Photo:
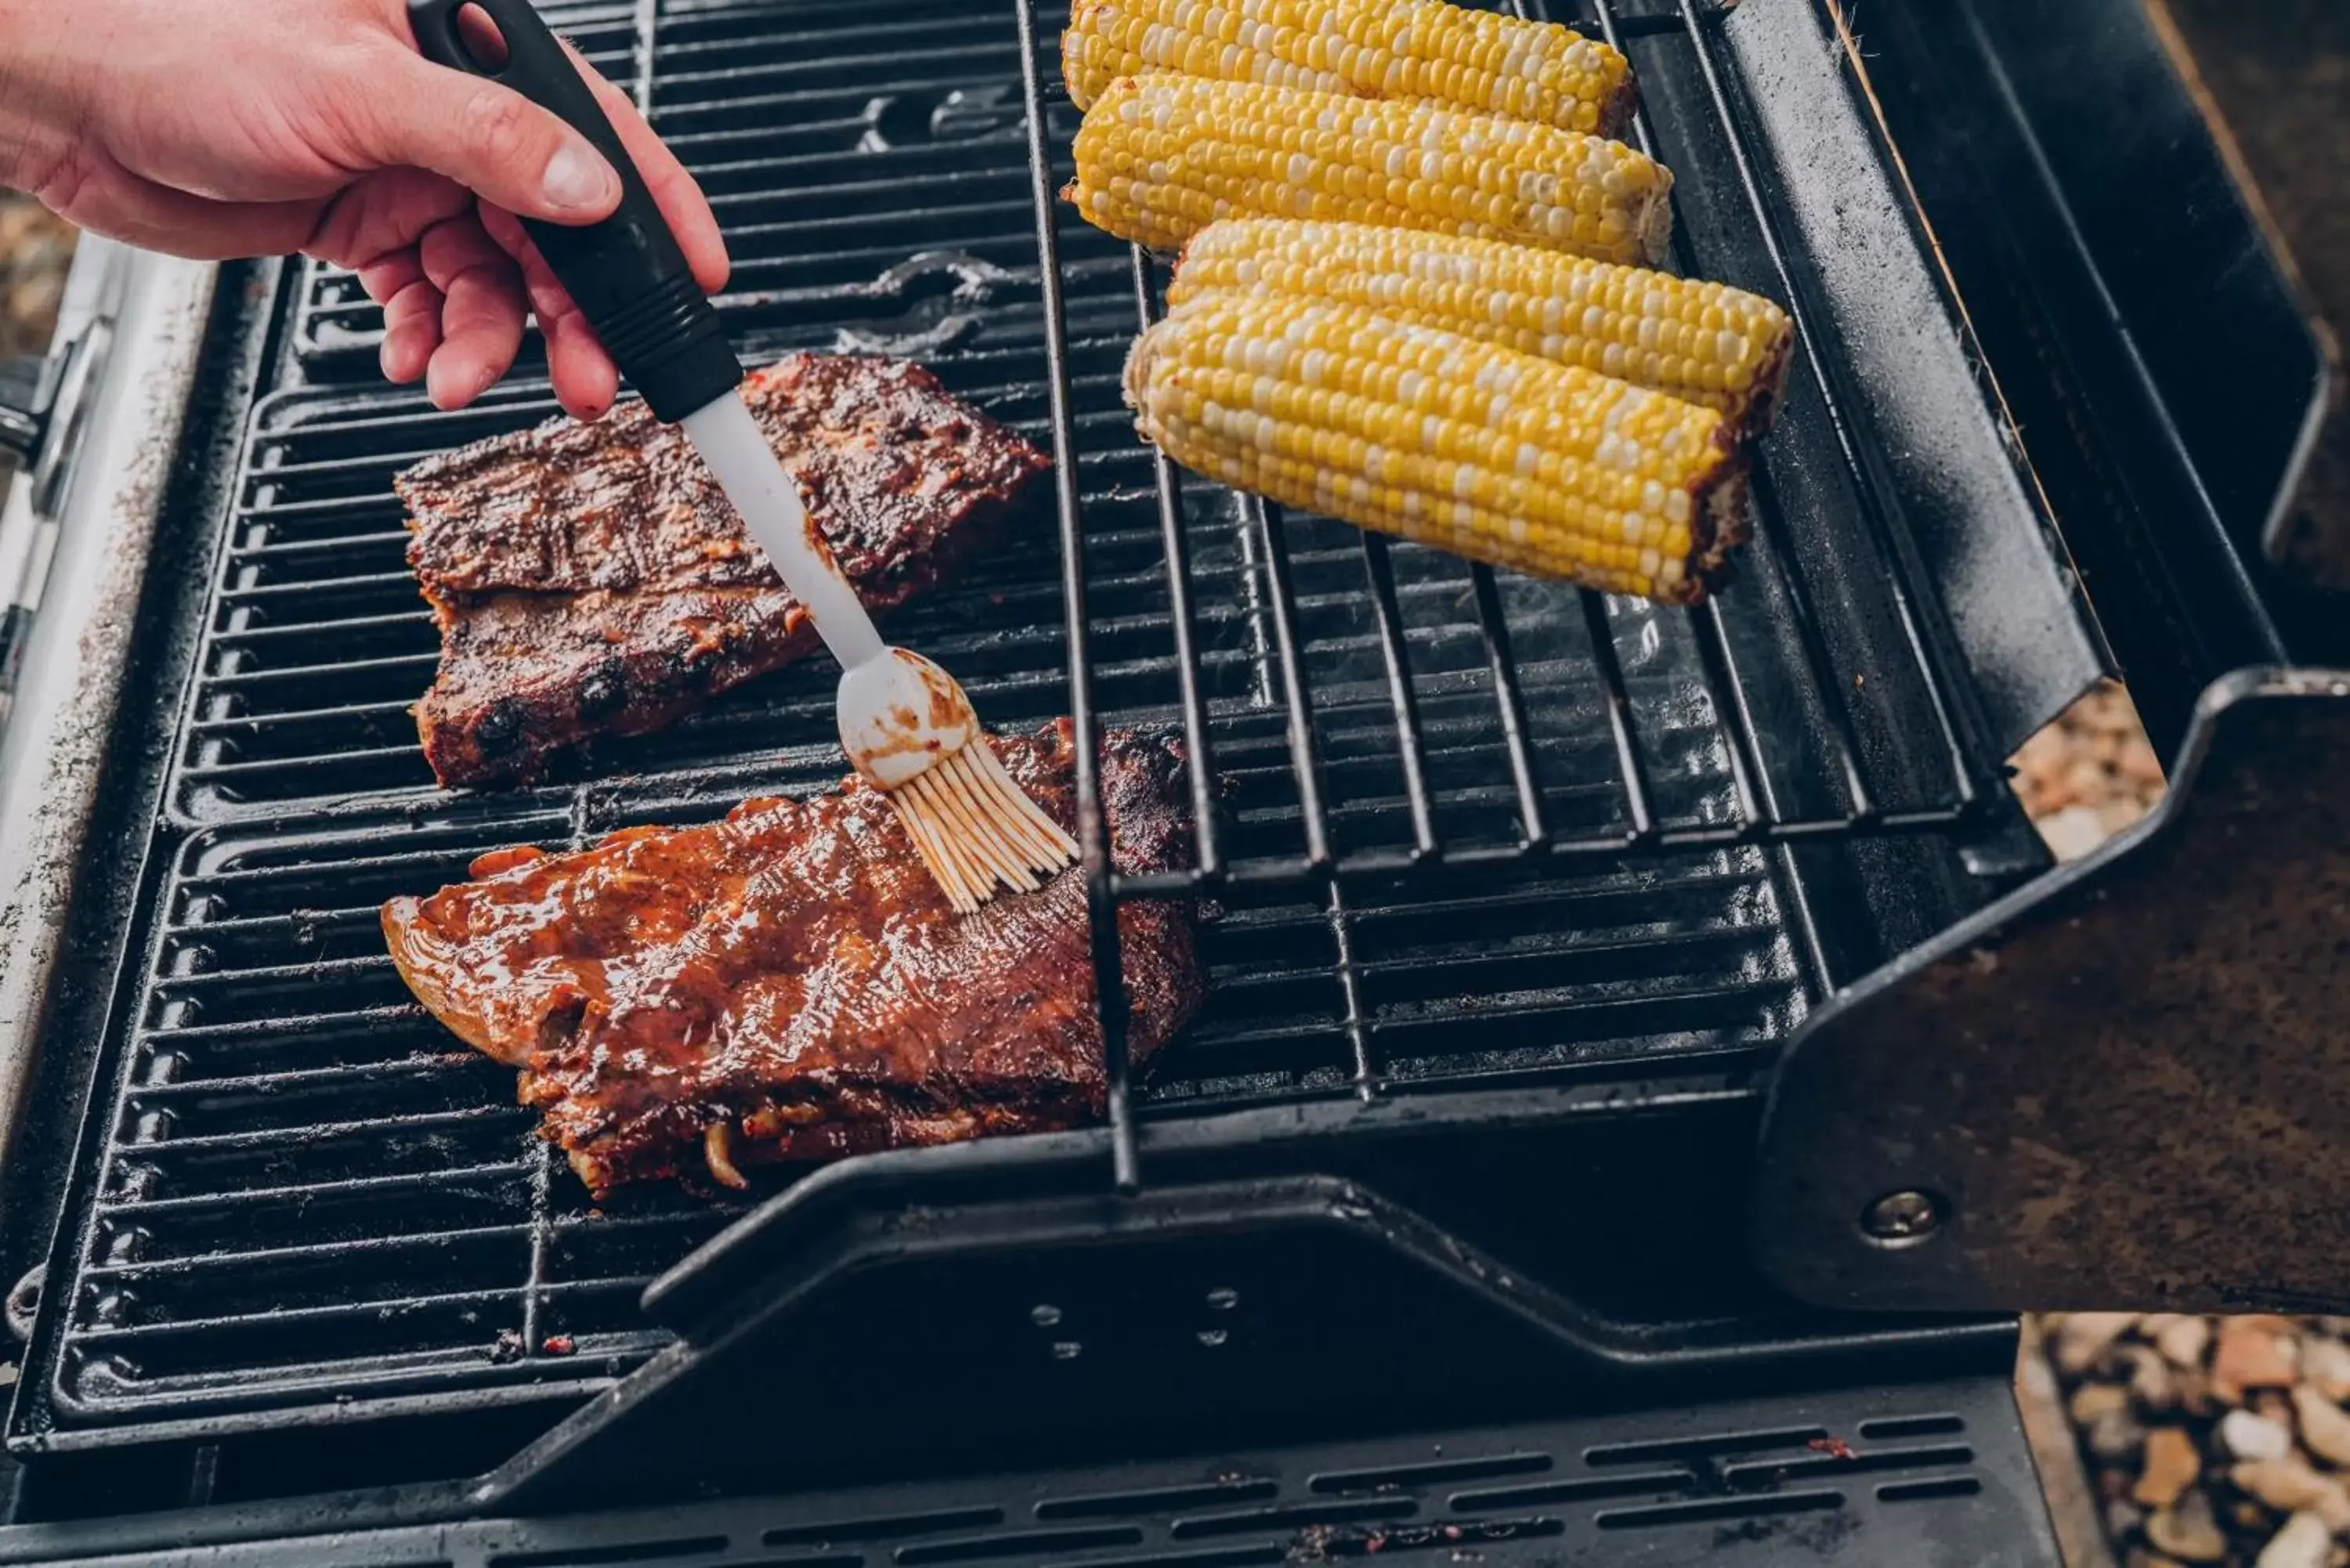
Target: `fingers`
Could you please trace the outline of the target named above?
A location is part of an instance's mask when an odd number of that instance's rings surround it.
[[[722,232],[702,188],[639,112],[631,98],[596,71],[567,41],[564,47],[588,82],[680,244],[697,283],[706,292],[715,293],[724,286],[731,265]]]
[[[435,406],[445,410],[463,407],[483,393],[511,367],[521,344],[525,323],[524,283],[517,264],[484,233],[477,219],[471,214],[446,222],[425,233],[418,251],[423,275],[441,294],[440,344],[431,356],[427,376],[428,394]]]
[[[550,378],[559,403],[573,417],[592,421],[608,410],[618,392],[618,370],[593,331],[513,213],[484,205],[480,215],[484,231],[520,267],[527,296],[546,343]]]
[[[425,375],[434,352],[442,344],[442,296],[431,282],[420,276],[395,292],[384,304],[385,334],[380,349],[380,364],[387,379],[396,384],[411,384]]]
[[[380,168],[411,165],[437,172],[510,211],[558,223],[583,223],[607,216],[620,199],[619,176],[585,138],[549,111],[496,82],[438,66],[405,50],[386,50],[382,63],[387,79],[352,103],[339,106],[356,166]]]
[[[441,295],[423,274],[420,257],[412,247],[379,258],[359,270],[359,279],[369,296],[383,307],[385,332],[380,347],[380,364],[385,378],[395,384],[409,384],[424,375],[432,353],[440,342]]]
[[[305,250],[309,254],[363,274],[380,257],[411,253],[419,239],[435,225],[473,212],[475,199],[470,192],[446,177],[418,168],[382,169],[353,182],[328,204]]]

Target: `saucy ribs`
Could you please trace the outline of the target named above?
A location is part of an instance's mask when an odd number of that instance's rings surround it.
[[[412,535],[407,553],[442,635],[440,669],[416,712],[425,755],[443,785],[527,782],[551,753],[598,733],[637,734],[662,727],[721,691],[805,656],[819,646],[815,628],[759,555],[683,434],[633,401],[590,425],[565,420],[435,456],[395,479]],[[749,375],[743,397],[802,489],[810,517],[870,609],[884,611],[924,592],[973,554],[1048,462],[1033,445],[948,394],[925,369],[885,358],[799,354]]]
[[[754,798],[706,826],[629,828],[569,855],[518,847],[479,857],[471,881],[386,905],[382,923],[399,971],[427,1009],[473,1046],[520,1071],[520,1099],[543,1110],[542,1128],[593,1191],[702,1168],[735,1185],[737,1161],[803,1159],[1077,1125],[1103,1115],[1106,1087],[1083,871],[1068,868],[1035,893],[1002,896],[972,916],[956,918],[883,795],[852,777],[838,792],[806,801]],[[1121,731],[1107,737],[1101,785],[1118,869],[1141,874],[1186,864],[1191,838],[1180,751],[1173,742]],[[1130,901],[1118,910],[1132,1061],[1142,1064],[1189,1020],[1203,994],[1189,899]],[[993,742],[1012,777],[1065,826],[1074,826],[1074,744],[1066,720],[1034,735]]]

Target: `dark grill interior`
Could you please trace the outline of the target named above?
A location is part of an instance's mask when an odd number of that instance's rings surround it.
[[[993,414],[1051,441],[1059,391],[1082,504],[1056,520],[1064,548],[1081,546],[1086,677],[1073,692],[1055,520],[889,627],[958,674],[992,725],[1020,730],[1066,712],[1189,732],[1201,797],[1232,791],[1200,845],[1222,919],[1210,931],[1211,1009],[1135,1093],[1138,1116],[1183,1116],[1292,1096],[1348,1096],[1638,1072],[1700,1054],[1760,1063],[1831,978],[1790,844],[1967,827],[1993,777],[1906,557],[1866,434],[1839,409],[1835,344],[1809,338],[1757,488],[1761,535],[1726,600],[1687,613],[1513,578],[1175,476],[1133,437],[1115,377],[1164,270],[1069,218],[1058,229],[1058,273],[1040,272],[1037,193],[1064,181],[1074,123],[1052,53],[1065,11],[966,5],[664,4],[548,8],[607,73],[629,82],[712,194],[737,262],[724,307],[750,358],[803,347],[906,353]],[[342,274],[300,274],[278,383],[254,420],[167,806],[164,888],[122,997],[96,1153],[71,1197],[47,1398],[59,1420],[132,1433],[141,1420],[226,1406],[292,1409],[349,1395],[536,1387],[609,1377],[661,1343],[636,1311],[638,1292],[735,1210],[682,1192],[635,1193],[598,1211],[513,1103],[512,1075],[467,1052],[410,1002],[381,950],[375,905],[460,877],[471,855],[516,842],[577,846],[619,826],[710,818],[748,794],[820,787],[840,773],[826,663],[779,672],[526,793],[452,798],[434,791],[406,709],[432,676],[435,640],[408,571],[390,475],[420,456],[549,415],[545,384],[525,379],[456,416],[374,382],[374,312]],[[1770,228],[1767,182],[1701,7],[1638,14],[1596,14],[1634,55],[1650,106],[1639,133],[1679,172],[1679,265],[1804,305],[1804,272]],[[1023,25],[1033,25],[1053,168],[1032,169],[1024,119]]]

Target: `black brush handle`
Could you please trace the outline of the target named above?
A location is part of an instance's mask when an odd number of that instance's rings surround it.
[[[617,365],[660,420],[673,422],[735,388],[743,375],[717,313],[697,284],[665,218],[588,84],[529,0],[409,0],[409,18],[421,53],[437,64],[498,81],[548,109],[585,135],[619,174],[624,192],[617,211],[600,222],[577,226],[525,219],[525,227]],[[491,69],[475,58],[460,29],[460,12],[477,5],[502,35],[506,58],[502,68]]]

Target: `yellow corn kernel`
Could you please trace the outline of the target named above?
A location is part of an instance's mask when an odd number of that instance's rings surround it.
[[[1085,109],[1118,77],[1159,71],[1369,98],[1437,100],[1464,110],[1528,119],[1574,131],[1615,135],[1628,119],[1637,97],[1627,60],[1615,48],[1560,25],[1462,8],[1441,0],[1078,0],[1062,40],[1063,72],[1073,101]]]
[[[1743,454],[1719,413],[1673,397],[1459,334],[1394,320],[1354,304],[1311,301],[1282,294],[1205,296],[1150,327],[1134,345],[1123,379],[1140,431],[1181,465],[1274,500],[1494,565],[1671,603],[1698,603],[1745,530]]]
[[[1666,392],[1716,410],[1742,434],[1766,430],[1783,384],[1794,338],[1787,312],[1767,299],[1724,286],[1507,243],[1400,229],[1274,219],[1233,219],[1211,223],[1186,244],[1167,297],[1171,310],[1213,293],[1269,291],[1364,306],[1399,321],[1440,327]]]
[[[1428,102],[1373,99],[1174,75],[1117,78],[1093,101],[1075,140],[1076,179],[1065,192],[1087,221],[1117,236],[1170,251],[1218,218],[1260,216],[1357,222],[1523,243],[1627,264],[1661,258],[1670,233],[1670,171],[1623,143],[1525,121],[1471,114]]]

